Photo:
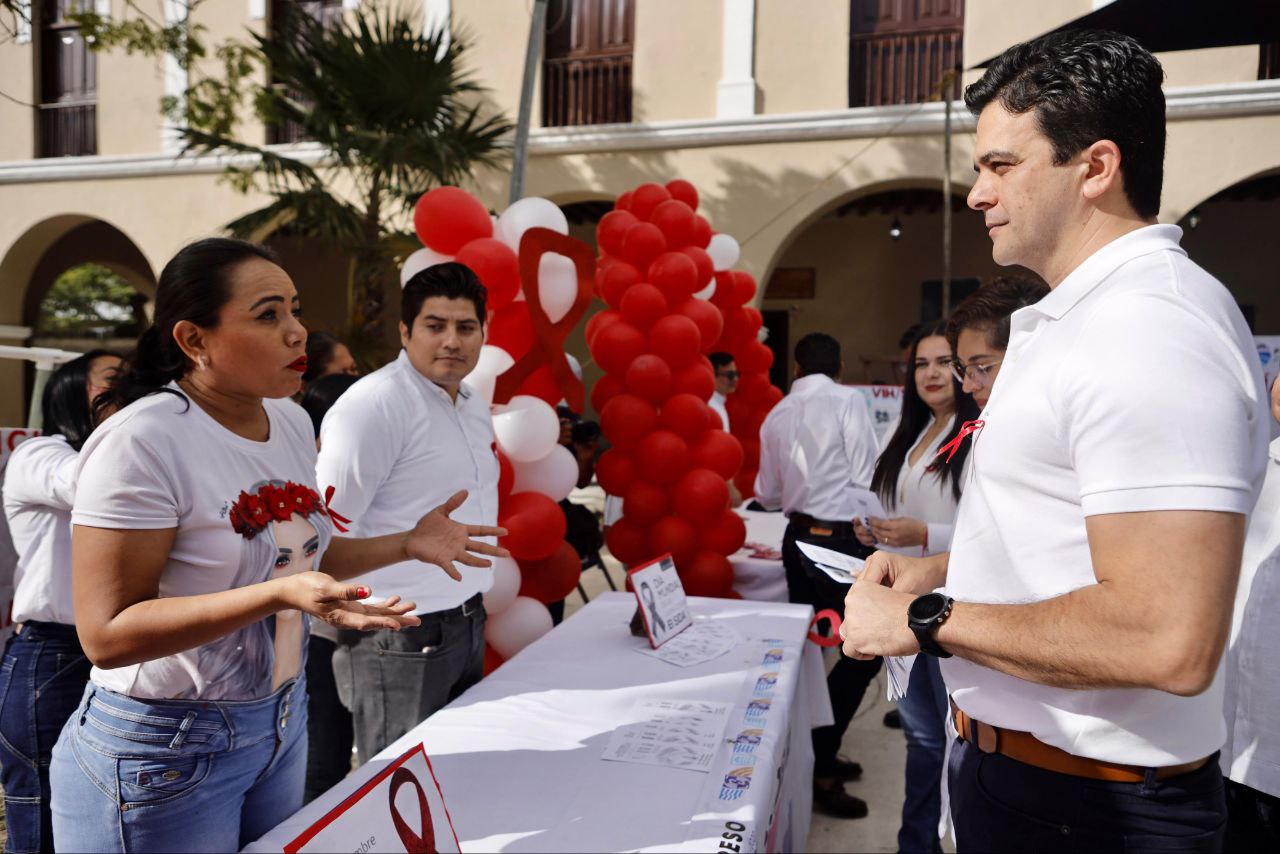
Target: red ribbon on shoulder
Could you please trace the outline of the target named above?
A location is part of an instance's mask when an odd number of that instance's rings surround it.
[[[335,492],[335,485],[330,485],[326,488],[325,497],[325,508],[327,513],[333,522],[335,529],[340,533],[344,533],[348,532],[351,520],[337,513],[332,507],[331,500]]]
[[[946,452],[947,456],[945,462],[949,463],[960,448],[966,438],[983,428],[986,424],[982,419],[963,422],[961,429],[955,438],[940,448],[935,456],[940,457]]]

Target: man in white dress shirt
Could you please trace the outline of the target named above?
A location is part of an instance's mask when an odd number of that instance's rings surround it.
[[[840,612],[844,589],[805,559],[796,545],[798,540],[864,557],[870,552],[858,542],[851,526],[856,510],[851,491],[869,488],[879,447],[864,397],[837,381],[842,369],[839,343],[829,335],[814,333],[801,338],[795,347],[796,378],[787,397],[770,412],[760,429],[760,464],[755,485],[756,500],[769,509],[781,509],[789,518],[782,548],[790,601]],[[844,791],[843,782],[860,777],[860,765],[837,757],[842,738],[867,688],[882,663],[878,657],[870,661],[841,657],[827,679],[835,723],[813,730],[815,805],[837,817],[860,818],[867,814],[866,803]]]
[[[978,119],[971,207],[984,213],[998,264],[1023,264],[1053,288],[1045,298],[1013,315],[1008,349],[976,434],[950,554],[931,558],[874,555],[846,599],[845,650],[852,655],[939,655],[960,734],[949,767],[952,812],[959,851],[1220,850],[1227,812],[1216,754],[1224,740],[1222,666],[1248,515],[1258,494],[1269,433],[1262,373],[1248,328],[1231,294],[1179,248],[1180,229],[1158,224],[1166,124],[1161,67],[1155,58],[1128,36],[1075,30],[1009,48],[964,95]]]
[[[323,491],[333,490],[329,507],[359,536],[374,536],[407,529],[405,524],[464,489],[468,496],[452,517],[470,523],[496,525],[499,472],[489,405],[462,380],[476,366],[483,341],[486,292],[472,271],[463,265],[449,262],[419,272],[405,284],[402,296],[401,351],[398,359],[357,382],[340,398],[323,420],[316,478]],[[339,651],[334,664],[342,683],[349,663],[356,747],[363,763],[482,678],[485,616],[481,595],[492,586],[492,570],[455,565],[455,577],[423,570],[420,564],[405,560],[352,581],[414,602],[422,625],[397,632],[341,633]]]
[[[715,389],[708,403],[720,418],[722,423],[721,428],[727,432],[730,428],[726,402],[727,397],[736,391],[740,373],[732,355],[726,352],[712,352],[708,358],[712,365],[715,379]]]

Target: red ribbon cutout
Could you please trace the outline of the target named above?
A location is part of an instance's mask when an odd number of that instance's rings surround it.
[[[521,240],[519,254],[520,275],[535,337],[534,347],[497,378],[494,397],[494,404],[505,404],[517,393],[521,384],[545,363],[549,367],[557,386],[572,409],[577,412],[583,412],[585,401],[585,388],[583,382],[575,376],[565,356],[563,343],[585,314],[592,300],[595,260],[591,247],[581,241],[548,229],[535,227],[527,230]],[[560,321],[552,324],[541,302],[539,268],[541,257],[549,252],[563,255],[573,260],[578,276],[578,293],[571,308]]]
[[[826,647],[834,647],[841,646],[843,642],[839,635],[839,631],[842,621],[841,615],[832,609],[825,609],[816,613],[812,619],[808,630],[808,639],[819,646]],[[832,635],[828,638],[818,634],[815,630],[816,624],[823,619],[828,619],[831,623]]]
[[[437,854],[434,838],[434,826],[425,792],[415,775],[407,768],[399,767],[393,773],[389,787],[389,807],[393,823],[406,852],[410,854]],[[395,802],[397,793],[400,787],[406,784],[412,784],[417,794],[422,830],[420,835],[414,832],[400,814]]]
[[[935,457],[941,456],[947,452],[946,464],[950,462],[959,449],[966,438],[984,427],[986,423],[982,420],[972,420],[963,423],[960,431],[954,439],[939,449]]]
[[[331,500],[335,492],[335,485],[330,485],[326,488],[325,499],[326,511],[333,523],[336,530],[340,533],[346,533],[349,529],[347,526],[351,524],[351,520],[337,513],[331,506]]]

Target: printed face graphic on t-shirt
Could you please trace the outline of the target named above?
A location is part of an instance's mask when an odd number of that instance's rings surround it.
[[[310,522],[305,518],[296,515],[286,521],[273,521],[271,525],[277,548],[277,554],[274,566],[274,575],[308,571],[314,569],[314,560],[319,544],[319,536]]]

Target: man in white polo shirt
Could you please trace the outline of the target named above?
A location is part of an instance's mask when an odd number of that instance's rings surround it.
[[[402,292],[401,352],[398,359],[359,381],[340,398],[323,420],[316,478],[322,490],[333,490],[329,505],[358,536],[372,536],[405,529],[403,520],[418,517],[462,489],[468,496],[452,517],[463,523],[497,525],[499,472],[489,405],[462,380],[476,366],[483,341],[486,292],[472,271],[463,265],[449,262],[421,271],[407,282]],[[378,570],[355,581],[414,602],[422,625],[399,632],[341,633],[334,671],[348,654],[352,693],[355,739],[360,760],[364,762],[482,678],[485,616],[481,595],[492,586],[492,570],[455,565],[457,578],[422,571],[421,565],[408,561]]]
[[[964,95],[978,119],[971,207],[984,213],[997,263],[1028,266],[1052,286],[1048,296],[1013,315],[1008,352],[977,431],[950,555],[923,560],[878,553],[846,598],[846,653],[860,656],[924,653],[940,656],[960,735],[949,764],[950,792],[958,850],[1217,850],[1227,817],[1216,753],[1224,740],[1221,668],[1247,521],[1260,485],[1268,436],[1262,375],[1246,324],[1229,292],[1179,249],[1180,229],[1158,224],[1165,132],[1162,68],[1152,55],[1127,36],[1077,30],[1009,48]]]

